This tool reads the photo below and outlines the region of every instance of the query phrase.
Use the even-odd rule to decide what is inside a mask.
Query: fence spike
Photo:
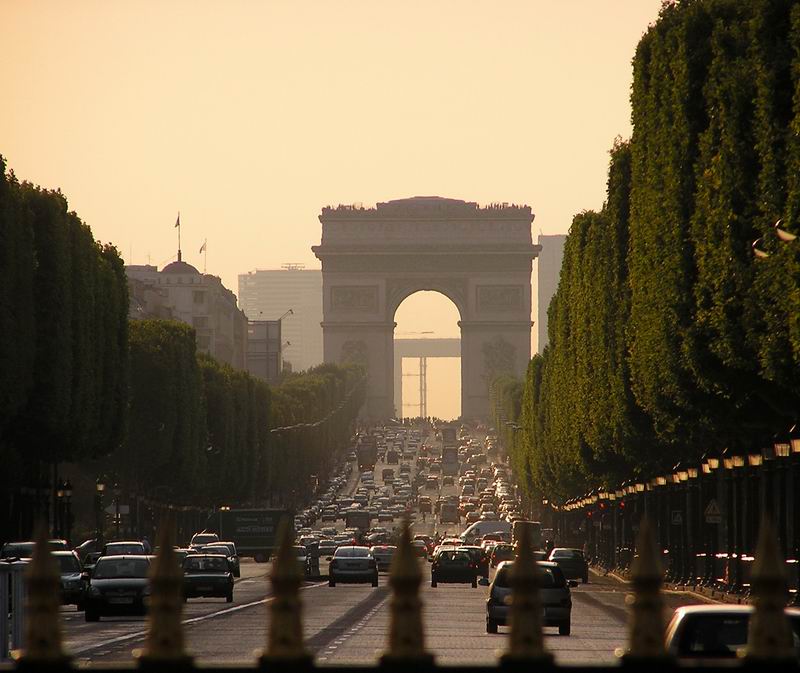
[[[659,550],[649,520],[644,516],[640,521],[638,535],[636,541],[636,555],[631,568],[631,581],[633,592],[626,597],[626,603],[630,606],[629,621],[629,648],[624,658],[634,660],[651,659],[663,659],[667,657],[665,645],[664,607],[661,591],[663,572]]]
[[[298,563],[292,552],[293,540],[291,527],[284,521],[279,532],[279,545],[277,554],[274,560],[271,575],[271,582],[273,590],[273,600],[269,603],[270,621],[266,649],[261,658],[262,664],[267,665],[274,661],[310,662],[311,658],[304,646],[301,610],[302,606],[299,594],[302,578]]]
[[[788,597],[786,577],[783,560],[780,553],[776,532],[770,521],[765,516],[761,523],[759,537],[751,578],[754,612],[749,622],[746,658],[753,660],[793,660],[795,656],[791,627],[784,611]]]
[[[25,570],[26,588],[25,645],[20,662],[26,665],[65,662],[69,660],[63,649],[59,617],[60,597],[60,572],[48,544],[47,528],[43,524],[37,527],[35,538],[35,545],[31,561]]]
[[[171,522],[164,521],[160,527],[158,538],[158,552],[149,572],[150,601],[147,620],[147,633],[144,648],[139,659],[142,665],[158,664],[163,662],[188,663],[192,661],[185,651],[182,621],[183,601],[183,573],[174,550]]]
[[[540,584],[540,571],[533,552],[529,527],[523,525],[517,545],[516,558],[510,570],[510,582],[512,590],[512,598],[509,612],[510,628],[508,651],[502,656],[503,663],[507,663],[537,660],[542,663],[549,663],[553,657],[545,649],[543,640],[542,621],[542,610],[539,592]]]
[[[433,654],[426,652],[422,616],[422,605],[419,594],[422,577],[417,558],[413,550],[408,521],[404,521],[398,543],[391,564],[389,582],[392,592],[390,607],[390,624],[388,648],[381,658],[381,663],[390,664],[407,662],[426,663],[433,663]]]

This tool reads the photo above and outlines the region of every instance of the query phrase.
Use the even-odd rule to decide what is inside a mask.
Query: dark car
[[[66,551],[61,550],[51,552],[55,558],[59,566],[61,581],[61,602],[66,605],[73,604],[77,606],[79,610],[83,609],[86,582],[82,576],[82,567],[77,554],[73,551]]]
[[[588,583],[588,564],[581,550],[570,548],[554,548],[549,555],[549,560],[558,564],[567,579],[576,579],[580,580],[584,583]]]
[[[240,577],[240,559],[236,550],[235,544],[232,542],[214,542],[216,543],[207,544],[200,548],[201,551],[211,553],[223,553],[228,557],[232,572],[234,577]]]
[[[392,560],[396,550],[396,546],[390,545],[376,545],[371,548],[370,551],[376,562],[379,571],[388,571],[391,565]]]
[[[219,541],[219,536],[215,533],[211,533],[205,531],[194,534],[190,542],[190,547],[197,547],[217,542]]]
[[[195,597],[224,597],[227,602],[232,602],[234,582],[227,556],[223,554],[193,554],[186,557],[183,564],[184,574],[184,583],[183,588],[184,600]]]
[[[557,626],[561,635],[570,635],[571,627],[571,597],[569,585],[558,565],[550,562],[537,562],[540,571],[540,597],[543,615],[543,626]],[[511,598],[510,573],[514,562],[504,561],[499,565],[491,584],[487,602],[486,633],[498,633],[498,626],[507,625]]]
[[[669,653],[683,663],[695,663],[737,659],[744,653],[747,644],[749,619],[753,613],[753,607],[749,605],[698,605],[680,607],[676,609],[666,631],[666,646]],[[794,636],[796,659],[800,662],[800,609],[786,608],[785,613],[789,620]]]
[[[464,550],[465,550],[471,554],[473,560],[477,565],[478,574],[483,577],[489,577],[489,557],[481,546],[469,546],[465,545],[458,548]]]
[[[139,541],[115,541],[106,543],[103,547],[102,552],[102,556],[119,556],[146,555],[149,553],[143,542]]]
[[[466,550],[450,548],[437,551],[432,560],[431,571],[431,587],[437,587],[438,583],[470,583],[473,588],[477,588],[478,565],[473,559],[472,555]]]
[[[376,561],[371,554],[369,548],[361,546],[343,546],[338,548],[330,560],[329,571],[329,586],[333,587],[338,582],[371,582],[373,587],[377,587],[379,582],[378,570]]]
[[[102,616],[124,614],[145,614],[149,597],[148,574],[150,566],[150,557],[143,555],[133,555],[129,556],[103,556],[98,559],[91,577],[85,596],[85,621],[96,622]]]
[[[503,561],[512,561],[515,557],[515,551],[513,546],[509,544],[497,544],[492,549],[490,561],[492,567],[496,567]]]
[[[22,541],[18,542],[13,542],[5,543],[0,550],[0,558],[32,558],[35,542],[31,541]],[[52,551],[66,551],[70,550],[68,543],[62,539],[50,539],[48,542],[48,548]]]

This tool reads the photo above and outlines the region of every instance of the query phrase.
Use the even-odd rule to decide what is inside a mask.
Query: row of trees
[[[633,63],[632,116],[634,129],[630,142],[617,142],[612,150],[606,203],[600,212],[583,212],[574,218],[565,247],[559,287],[549,309],[549,347],[529,364],[518,414],[502,395],[496,396],[496,412],[515,424],[513,456],[531,489],[563,496],[672,466],[680,459],[696,459],[708,451],[753,449],[795,423],[800,393],[800,242],[782,243],[772,227],[781,218],[783,229],[800,234],[800,6],[790,0],[698,0],[665,4],[659,18],[640,41]],[[756,259],[751,246],[756,239],[769,258]]]
[[[59,463],[80,463],[117,481],[122,488],[157,502],[208,506],[214,504],[293,504],[308,493],[311,474],[324,478],[332,468],[337,450],[345,446],[364,396],[363,369],[325,365],[300,374],[290,374],[275,388],[196,352],[194,329],[184,324],[160,320],[128,321],[128,288],[124,266],[115,247],[96,243],[91,231],[69,207],[62,193],[19,182],[0,156],[0,466],[0,536],[25,534],[35,517],[47,513],[48,489],[55,494]]]
[[[43,466],[53,462],[97,457],[120,443],[124,436],[127,401],[127,311],[128,307],[127,284],[123,264],[115,247],[96,243],[88,226],[73,212],[60,192],[41,189],[28,183],[19,183],[12,173],[6,173],[4,160],[0,155],[0,466],[0,487],[14,485],[40,486]]]
[[[110,459],[108,468],[129,492],[158,501],[206,506],[216,504],[292,504],[300,496],[308,496],[311,474],[324,479],[332,468],[339,449],[345,448],[364,395],[364,380],[361,368],[323,365],[302,373],[290,375],[275,388],[243,372],[196,352],[194,329],[182,323],[162,320],[131,321],[130,326],[130,428],[125,441]]]

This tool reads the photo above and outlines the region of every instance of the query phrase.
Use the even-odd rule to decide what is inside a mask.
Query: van
[[[499,520],[497,521],[479,521],[471,525],[459,536],[462,541],[466,543],[470,543],[475,539],[482,539],[484,535],[491,533],[498,533],[506,535],[510,535],[512,526],[511,522]]]

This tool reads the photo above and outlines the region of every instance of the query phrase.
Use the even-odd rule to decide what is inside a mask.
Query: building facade
[[[242,309],[250,321],[281,321],[282,359],[289,363],[294,371],[305,370],[323,362],[322,329],[323,312],[322,307],[322,276],[320,270],[308,270],[292,263],[281,269],[259,270],[239,275],[239,298]]]
[[[198,351],[203,352],[238,369],[246,370],[246,362],[248,327],[244,312],[238,308],[236,296],[222,284],[220,278],[209,274],[202,274],[193,266],[179,259],[160,270],[154,265],[127,265],[126,270],[132,302],[129,317],[133,319],[150,318],[174,319],[195,327]]]
[[[535,311],[536,321],[534,352],[541,354],[548,342],[548,325],[547,312],[551,301],[558,287],[566,235],[540,235],[538,239],[538,245],[542,247],[538,257],[534,262],[534,272],[537,286]]]

